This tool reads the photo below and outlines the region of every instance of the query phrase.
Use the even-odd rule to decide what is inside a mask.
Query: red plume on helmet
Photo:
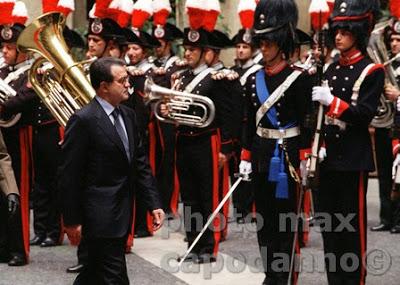
[[[0,0],[0,23],[3,24],[8,23],[12,23],[12,17],[11,17],[13,9],[15,4],[15,0]]]
[[[326,0],[312,0],[309,9],[310,16],[311,18],[311,22],[312,26],[315,31],[321,30],[328,21],[331,11],[328,4]]]
[[[217,21],[221,11],[219,0],[206,0],[206,10],[204,18],[203,25],[204,29],[210,32],[212,32],[215,28]]]
[[[26,6],[24,2],[20,1],[16,1],[12,13],[13,24],[18,23],[24,25],[25,25],[26,22],[28,18],[28,14]]]
[[[42,0],[42,7],[43,13],[52,12],[61,12],[66,16],[70,15],[68,14],[76,9],[75,8],[74,0]]]
[[[164,26],[167,22],[167,20],[172,10],[170,4],[169,0],[154,0],[153,3],[153,13],[154,11],[153,17],[153,21],[154,25],[159,26],[157,25]]]
[[[58,4],[58,0],[42,0],[42,12],[45,13],[51,12],[56,10],[57,4]]]
[[[112,19],[119,24],[119,26],[123,27],[127,27],[131,18],[133,9],[133,4],[132,0],[113,0],[110,4],[107,10],[107,17],[111,18]]]
[[[390,14],[397,19],[400,19],[400,0],[391,0],[389,4]]]
[[[334,8],[335,0],[327,0],[327,3],[329,7],[330,11],[330,13],[332,13]]]
[[[256,7],[256,1],[254,0],[240,0],[237,11],[240,19],[241,24],[244,29],[250,29],[253,27],[254,21],[254,15]]]
[[[149,0],[138,0],[133,6],[132,18],[132,22],[131,23],[133,28],[140,30],[143,26],[147,19],[148,20],[151,16],[153,11],[152,8],[152,2]]]
[[[108,14],[107,16],[108,8],[109,6],[112,1],[113,0],[96,0],[95,5],[94,16],[98,18],[107,18]]]
[[[189,20],[189,25],[191,29],[196,30],[200,29],[203,25],[203,22],[206,11],[204,9],[206,2],[205,0],[187,0],[186,3],[186,10]]]

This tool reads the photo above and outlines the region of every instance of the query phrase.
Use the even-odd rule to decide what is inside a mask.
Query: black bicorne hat
[[[16,24],[8,25],[10,24],[0,26],[0,42],[10,43],[14,43],[18,41],[17,40],[22,31],[25,29],[25,25],[23,25],[19,23],[14,23]]]
[[[209,41],[210,33],[203,29],[204,28],[197,29],[185,28],[184,30],[184,34],[183,45],[193,46],[196,47],[205,48],[209,46]]]
[[[136,44],[144,48],[154,48],[160,46],[160,42],[148,33],[143,31],[136,30],[136,29],[125,28],[123,29],[125,36],[126,40],[125,44]]]
[[[258,4],[255,11],[254,20],[253,40],[257,45],[262,40],[270,41],[277,43],[280,48],[288,58],[294,50],[296,34],[295,31],[298,20],[298,11],[296,3],[292,0],[261,0]]]
[[[305,45],[309,45],[311,44],[313,40],[311,36],[305,32],[299,29],[296,29],[296,43],[298,46]]]
[[[100,37],[107,41],[109,40],[113,40],[119,44],[123,44],[124,41],[126,41],[123,30],[114,20],[107,18],[99,19],[101,18],[90,18],[89,23],[88,35],[95,35]]]
[[[182,39],[184,36],[183,32],[178,28],[174,25],[169,23],[167,23],[163,26],[159,25],[157,26],[153,26],[152,34],[154,38],[161,39],[167,41],[173,41],[178,39]]]
[[[208,47],[214,49],[219,50],[231,47],[233,46],[233,43],[226,34],[218,30],[215,30],[209,33],[208,46]]]
[[[254,44],[252,38],[252,31],[249,29],[240,29],[236,35],[235,34],[231,40],[234,45],[241,43],[247,44],[253,46]]]
[[[65,41],[70,48],[85,48],[85,44],[84,41],[80,35],[75,31],[71,29],[67,26],[64,26],[63,33],[63,34]]]

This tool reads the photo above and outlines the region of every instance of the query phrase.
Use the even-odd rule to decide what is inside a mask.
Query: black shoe
[[[19,255],[14,255],[8,263],[9,266],[22,266],[27,264],[26,259],[23,257]]]
[[[30,244],[31,246],[38,245],[39,245],[44,241],[45,237],[42,237],[37,235],[35,236],[30,240]]]
[[[139,238],[148,237],[152,235],[147,231],[143,230],[142,230],[137,230],[139,231],[135,232],[134,236],[135,238]]]
[[[378,225],[370,228],[372,229],[369,230],[377,232],[382,231],[389,231],[391,229],[390,225],[386,224],[380,224]]]
[[[40,247],[52,247],[57,245],[56,240],[55,242],[52,238],[48,237],[40,244]]]
[[[187,257],[185,258],[183,262],[195,262],[196,259],[197,261],[197,254],[193,253],[189,253]],[[179,256],[181,257],[178,257],[177,261],[180,262],[181,262],[181,261],[183,258],[183,256]]]
[[[78,264],[80,263],[77,264],[67,268],[66,271],[68,273],[80,273],[82,270],[84,266],[83,264]]]
[[[400,232],[400,225],[396,225],[394,226],[390,229],[390,233],[395,234],[399,234]]]
[[[197,257],[198,258],[194,260],[194,263],[198,264],[211,263],[216,262],[216,258],[213,255],[209,254],[201,254]]]

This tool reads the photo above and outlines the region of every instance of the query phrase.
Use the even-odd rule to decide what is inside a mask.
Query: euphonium
[[[65,18],[61,13],[55,12],[47,13],[39,17],[23,30],[18,39],[17,44],[18,50],[22,52],[35,52],[41,55],[33,64],[29,76],[30,82],[36,92],[46,106],[61,125],[65,126],[70,116],[78,109],[89,103],[91,99],[95,97],[95,91],[88,80],[80,64],[75,62],[69,52],[62,33],[65,23]],[[48,61],[55,67],[45,72],[43,75],[39,75],[37,71],[43,63]]]
[[[156,85],[150,78],[145,81],[144,96],[144,103],[153,103],[153,107],[154,113],[157,119],[163,122],[189,126],[193,127],[204,128],[210,125],[214,119],[215,115],[215,106],[211,99],[205,96],[197,95],[185,92],[177,91]],[[165,116],[160,113],[160,105],[164,103],[168,111],[168,115]]]
[[[383,38],[383,33],[385,28],[388,24],[388,22],[383,22],[376,25],[376,28],[372,32],[370,38],[369,44],[367,48],[368,53],[370,57],[375,63],[384,65],[386,76],[386,81],[398,88],[396,77],[394,70],[391,64],[390,64],[392,60],[389,60],[388,52]],[[385,98],[384,94],[381,94],[380,101],[378,106],[377,113],[370,124],[374,127],[383,128],[388,127],[392,125],[394,120],[395,110],[394,104]]]

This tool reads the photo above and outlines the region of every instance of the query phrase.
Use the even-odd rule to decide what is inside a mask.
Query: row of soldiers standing
[[[280,284],[298,281],[292,267],[279,271],[271,265],[280,252],[291,258],[299,249],[297,242],[293,243],[297,228],[289,222],[283,230],[279,222],[281,214],[297,213],[301,188],[297,169],[305,166],[311,145],[312,131],[304,122],[313,112],[312,100],[325,106],[325,121],[322,133],[326,154],[321,156],[320,182],[318,194],[318,211],[329,213],[333,219],[336,213],[355,215],[351,222],[355,232],[329,230],[323,233],[325,253],[338,257],[335,261],[327,260],[327,268],[336,268],[328,273],[329,284],[364,284],[366,273],[363,261],[354,272],[344,272],[339,259],[346,253],[353,253],[362,262],[366,254],[366,189],[368,173],[374,169],[372,150],[368,127],[375,114],[383,88],[384,74],[382,66],[372,63],[366,55],[367,40],[376,20],[377,3],[373,1],[336,1],[330,19],[330,31],[335,47],[340,52],[339,59],[330,65],[324,74],[329,86],[316,86],[314,77],[300,65],[291,65],[289,61],[299,44],[295,30],[298,17],[297,7],[292,0],[278,1],[271,0],[253,1],[241,1],[239,10],[243,16],[242,23],[244,28],[231,40],[215,29],[218,7],[213,0],[209,7],[201,1],[186,1],[190,27],[181,32],[157,13],[171,8],[159,3],[153,17],[155,24],[151,35],[141,30],[150,13],[147,0],[134,3],[138,15],[133,14],[132,28],[125,28],[120,17],[110,19],[115,15],[100,5],[94,8],[87,35],[88,57],[121,57],[128,62],[131,82],[130,99],[125,103],[136,111],[142,133],[146,135],[151,166],[164,200],[164,209],[173,216],[177,213],[178,187],[184,207],[183,215],[188,246],[192,244],[204,223],[228,189],[228,178],[238,171],[244,176],[252,175],[252,183],[244,182],[234,195],[234,205],[239,211],[238,221],[242,222],[252,210],[254,197],[256,211],[263,219],[263,226],[258,232],[258,240],[266,277],[263,284]],[[36,95],[27,80],[29,62],[25,54],[17,51],[15,42],[25,25],[13,21],[1,27],[1,39],[6,67],[2,76],[18,94],[1,105],[1,116],[6,119],[21,112],[23,118],[14,126],[3,130],[6,143],[13,160],[13,167],[19,188],[22,214],[15,218],[24,225],[19,235],[26,237],[28,228],[28,194],[32,185],[38,202],[35,206],[35,235],[32,244],[52,245],[60,242],[59,215],[56,204],[56,180],[57,160],[62,131]],[[215,120],[205,128],[171,125],[156,120],[154,111],[144,104],[145,82],[149,78],[161,86],[210,98],[215,106]],[[219,242],[226,238],[227,207],[224,207],[221,216],[214,221],[214,230],[208,229],[185,261],[200,263],[216,261]],[[152,235],[145,203],[137,196],[135,221],[126,243],[128,252],[131,248],[135,237]],[[237,65],[228,71],[218,57],[221,50],[232,45],[232,40],[236,47]],[[21,265],[27,262],[29,244],[22,242],[12,248],[10,265]],[[173,55],[170,42],[183,37],[184,61]],[[78,248],[78,265],[70,271],[80,270],[85,263],[85,238]],[[199,212],[203,218],[201,225],[185,220]],[[258,47],[263,58],[261,66],[255,62]],[[154,48],[157,59],[150,61],[147,53]],[[279,99],[271,106],[266,105],[275,95]],[[16,74],[16,79],[8,79],[9,74],[23,69]],[[65,36],[69,43],[78,42],[69,37],[66,31]],[[357,81],[359,89],[356,95],[352,88]],[[333,229],[341,221],[333,220]],[[33,179],[28,176],[34,168]],[[192,108],[193,115],[199,110]],[[18,243],[22,238],[11,240]]]

